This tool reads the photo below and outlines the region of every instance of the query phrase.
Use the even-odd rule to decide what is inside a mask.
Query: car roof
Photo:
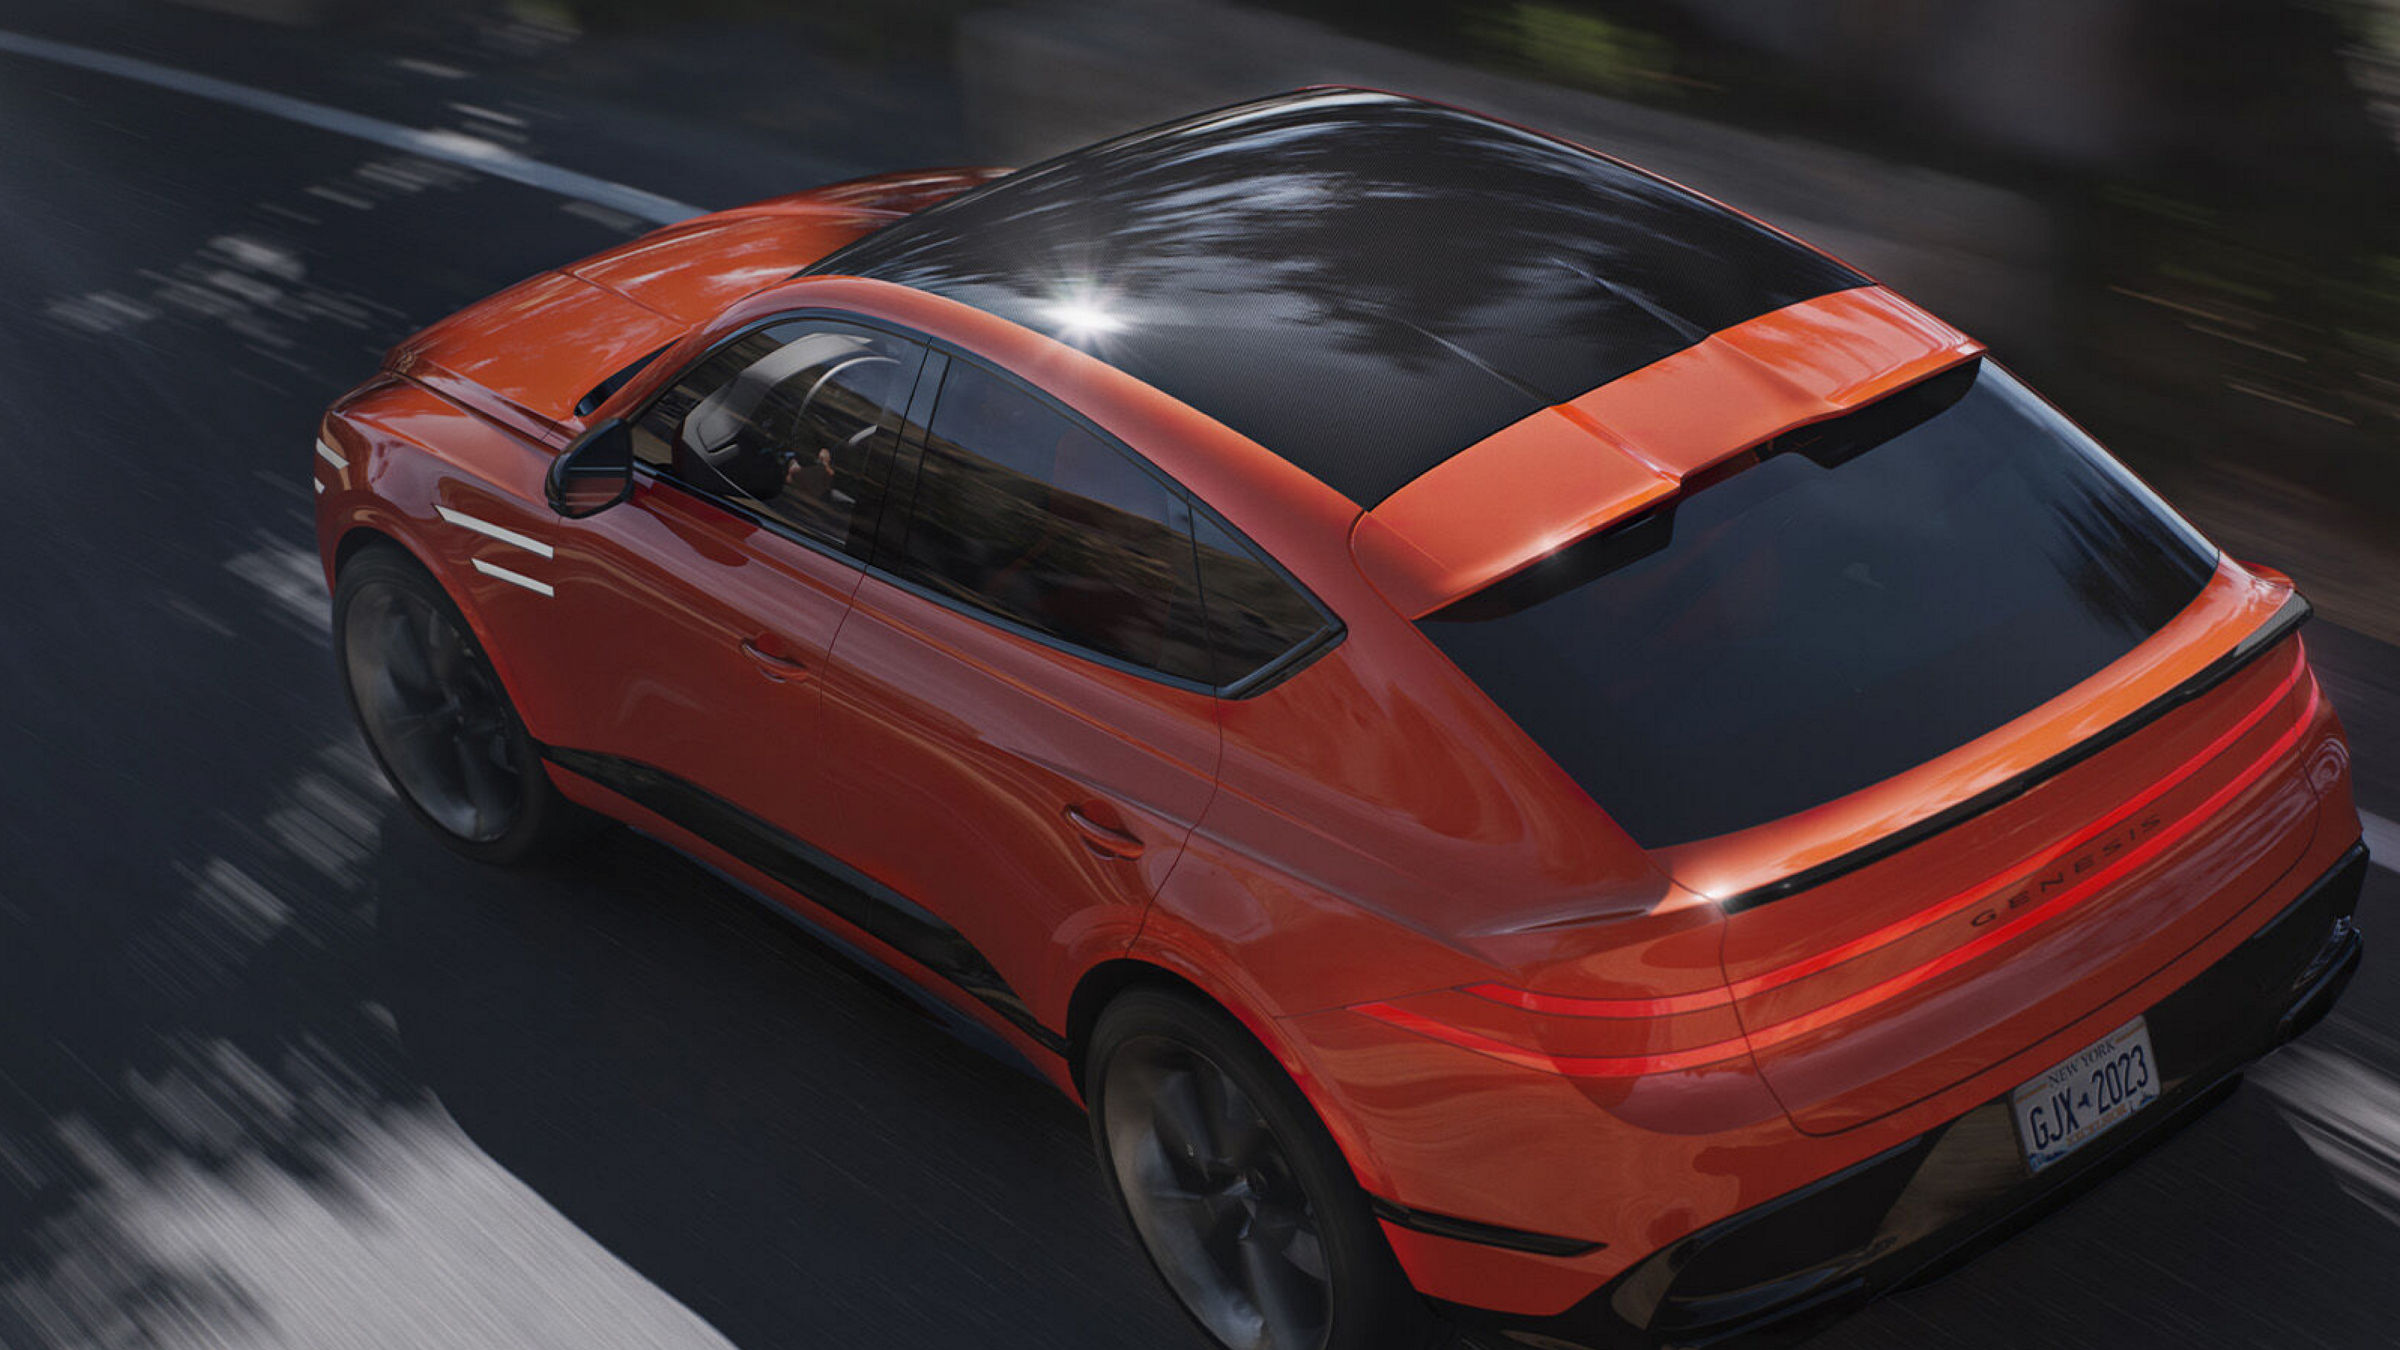
[[[1305,90],[1202,114],[1067,154],[901,220],[814,263],[808,273],[873,277],[957,300],[1075,345],[1258,443],[1368,509],[1450,458],[1502,429],[1774,310],[1871,283],[1856,272],[1705,198],[1587,150],[1464,111],[1378,91]]]

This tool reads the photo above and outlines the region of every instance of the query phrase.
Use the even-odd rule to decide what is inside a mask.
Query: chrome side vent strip
[[[554,588],[549,584],[510,570],[496,566],[481,559],[473,559],[473,566],[478,571],[501,581],[529,590],[545,597],[554,596]]]
[[[436,509],[441,518],[447,522],[532,553],[546,559],[554,556],[554,547],[535,538],[447,507],[437,505]]]

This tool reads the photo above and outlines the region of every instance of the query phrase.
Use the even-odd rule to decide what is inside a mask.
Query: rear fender
[[[1236,1019],[1283,1068],[1331,1134],[1361,1186],[1373,1194],[1389,1194],[1391,1179],[1364,1131],[1330,1082],[1304,1057],[1297,1042],[1273,1019],[1254,1010],[1267,1006],[1263,993],[1234,963],[1215,953],[1205,934],[1176,915],[1154,905],[1127,957],[1159,967],[1189,984]]]

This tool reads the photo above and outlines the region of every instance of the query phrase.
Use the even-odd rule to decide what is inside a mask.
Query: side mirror
[[[623,501],[631,495],[633,460],[630,427],[620,418],[611,418],[592,426],[554,461],[546,477],[546,496],[549,504],[561,517],[586,518]]]

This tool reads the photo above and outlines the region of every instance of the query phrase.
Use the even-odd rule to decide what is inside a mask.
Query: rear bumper
[[[2351,851],[2242,945],[2145,1012],[2163,1081],[2161,1100],[2037,1176],[2026,1169],[2005,1094],[1905,1143],[1820,1181],[1702,1228],[1630,1268],[1562,1315],[1531,1318],[1445,1304],[1453,1321],[1499,1345],[1590,1346],[1770,1344],[1795,1339],[1872,1297],[1953,1266],[2093,1184],[2221,1098],[2245,1066],[2320,1020],[2342,993],[2361,960],[2363,941],[2352,920],[2368,866],[2363,844]]]

